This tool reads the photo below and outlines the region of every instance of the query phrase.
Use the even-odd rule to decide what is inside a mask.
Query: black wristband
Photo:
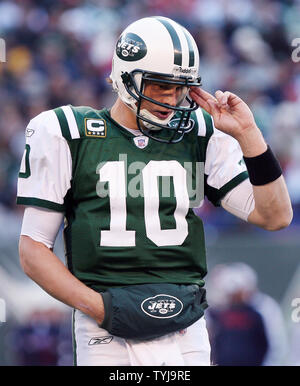
[[[282,170],[278,161],[269,146],[268,146],[267,150],[259,156],[253,157],[243,157],[248,171],[250,181],[252,185],[258,186],[267,184],[279,178],[282,174]]]

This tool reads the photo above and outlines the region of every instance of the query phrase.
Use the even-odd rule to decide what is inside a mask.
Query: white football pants
[[[168,334],[150,341],[137,341],[130,339],[125,339],[114,336],[98,326],[95,320],[78,310],[73,310],[73,326],[74,350],[75,364],[82,366],[210,366],[210,344],[205,320],[203,317],[195,323],[186,329],[178,332]]]

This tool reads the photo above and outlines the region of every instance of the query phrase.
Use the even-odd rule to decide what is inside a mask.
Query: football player
[[[196,216],[193,209],[201,206],[205,195],[215,206],[221,206],[239,218],[269,230],[277,230],[289,225],[292,217],[291,204],[279,163],[266,143],[247,105],[234,93],[217,91],[214,97],[202,89],[199,74],[199,54],[195,41],[189,32],[179,24],[165,17],[147,17],[134,22],[125,29],[115,45],[110,81],[118,98],[110,109],[97,110],[86,106],[76,107],[69,105],[43,112],[31,120],[26,131],[26,145],[19,175],[17,204],[26,205],[20,239],[20,260],[25,273],[51,295],[73,308],[74,358],[77,365],[210,365],[210,349],[203,311],[207,307],[204,285],[206,266],[204,234],[201,218]],[[67,266],[52,252],[54,242],[63,220],[66,258]]]

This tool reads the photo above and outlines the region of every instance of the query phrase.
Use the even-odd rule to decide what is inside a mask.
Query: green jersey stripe
[[[156,19],[162,23],[168,31],[171,37],[173,43],[174,53],[174,64],[181,66],[182,66],[182,49],[179,37],[175,29],[165,18],[161,17],[156,17]]]
[[[212,120],[210,115],[203,109],[199,109],[196,114],[196,117],[198,125],[199,125],[198,130],[198,137],[197,135],[198,143],[199,145],[202,150],[203,158],[202,157],[202,162],[206,162],[206,152],[208,144],[209,141],[214,132]]]
[[[62,106],[62,109],[64,113],[68,123],[68,125],[72,139],[79,139],[80,137],[79,129],[78,128],[75,118],[74,113],[70,105],[66,106]]]
[[[213,124],[211,116],[203,109],[202,108],[203,116],[205,121],[206,129],[206,137],[209,139],[213,133]]]
[[[72,140],[72,136],[71,135],[70,130],[67,119],[63,110],[61,109],[63,108],[55,108],[54,111],[58,119],[63,137],[70,141]]]

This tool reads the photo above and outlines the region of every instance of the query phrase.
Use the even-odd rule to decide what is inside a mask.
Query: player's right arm
[[[104,307],[101,295],[78,280],[52,251],[52,247],[64,216],[66,195],[71,186],[72,170],[72,161],[68,144],[62,135],[56,114],[51,110],[40,114],[31,121],[26,130],[26,144],[18,181],[18,192],[17,203],[27,206],[25,210],[19,245],[20,263],[25,273],[49,294],[60,301],[89,315],[99,323],[103,322],[104,314]]]
[[[101,324],[104,318],[104,307],[101,295],[81,282],[74,276],[70,272],[56,255],[46,246],[41,242],[34,241],[30,236],[21,235],[19,245],[20,262],[23,269],[26,274],[50,295],[69,306],[73,308],[78,309],[87,314],[96,320],[98,324]]]

